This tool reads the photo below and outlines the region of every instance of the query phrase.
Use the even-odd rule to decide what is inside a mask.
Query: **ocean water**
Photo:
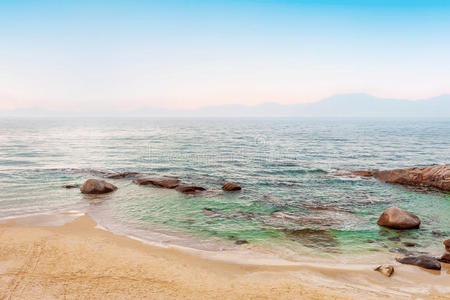
[[[442,248],[442,240],[450,235],[450,194],[430,189],[420,189],[382,183],[377,180],[334,176],[335,170],[387,169],[412,166],[450,163],[450,120],[336,119],[109,119],[103,118],[37,119],[0,119],[0,218],[50,212],[73,211],[86,212],[104,228],[162,244],[177,244],[203,249],[237,248],[236,241],[245,241],[258,247],[288,250],[292,253],[342,253],[428,251]],[[134,184],[131,179],[107,179],[120,188],[115,192],[100,196],[85,196],[77,189],[64,189],[64,184],[82,184],[87,178],[96,178],[96,171],[136,171],[151,175],[179,177],[183,182],[204,186],[208,191],[195,195],[185,195],[176,191]],[[381,228],[375,223],[382,211],[394,204],[417,214],[423,220],[420,229],[404,231]],[[220,188],[228,180],[243,186],[243,191],[232,193],[222,192]],[[415,242],[416,247],[405,247],[404,242]]]

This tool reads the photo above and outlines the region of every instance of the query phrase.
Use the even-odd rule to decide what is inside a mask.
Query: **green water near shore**
[[[274,245],[301,252],[315,252],[348,253],[373,251],[398,253],[421,252],[442,248],[442,239],[450,237],[450,194],[434,190],[411,188],[386,184],[373,179],[337,177],[331,174],[335,169],[380,169],[449,163],[450,135],[450,121],[416,120],[325,120],[277,119],[217,120],[187,119],[165,120],[129,119],[1,120],[0,133],[0,218],[51,211],[77,210],[88,213],[101,225],[109,229],[168,244],[173,243],[211,249],[218,243],[234,245],[237,241],[266,246]],[[208,191],[195,196],[182,194],[175,191],[134,184],[131,179],[108,180],[119,187],[116,192],[95,198],[86,197],[76,189],[65,190],[62,185],[79,183],[94,176],[91,170],[135,171],[158,176],[166,175],[177,176],[184,182],[204,186]],[[418,215],[422,221],[420,229],[401,231],[381,228],[375,223],[383,210],[395,204]],[[225,194],[219,187],[228,180],[243,185],[243,191]]]

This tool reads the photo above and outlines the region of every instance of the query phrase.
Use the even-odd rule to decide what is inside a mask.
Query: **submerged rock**
[[[410,212],[394,206],[389,208],[385,210],[379,218],[377,222],[378,225],[398,229],[408,229],[419,228],[421,222],[418,216],[415,215]]]
[[[394,267],[391,265],[379,265],[379,266],[374,269],[374,270],[379,272],[388,277],[390,277],[394,272]]]
[[[441,265],[437,259],[433,257],[425,255],[420,255],[418,256],[408,256],[401,258],[397,258],[396,260],[401,263],[404,264],[416,265],[426,269],[439,270],[441,269]]]
[[[80,188],[80,184],[69,184],[67,185],[62,186],[67,189]]]
[[[89,179],[81,186],[80,191],[84,194],[102,194],[111,192],[116,190],[117,188],[116,186],[103,180],[93,179]]]
[[[306,228],[304,229],[284,229],[286,236],[292,240],[297,241],[304,246],[314,248],[324,248],[329,250],[335,248],[339,246],[337,239],[327,230]]]
[[[403,242],[403,245],[407,247],[419,247],[420,245],[420,244],[412,242]]]
[[[176,188],[177,191],[184,193],[192,194],[197,192],[198,191],[202,191],[207,190],[204,188],[199,186],[187,185],[178,185]]]
[[[291,227],[288,223],[295,224],[293,227],[298,227],[297,225],[303,227],[327,230],[330,229],[338,229],[351,224],[356,224],[359,222],[359,218],[354,214],[338,211],[317,210],[313,211],[310,211],[306,213],[296,213],[288,211],[276,211],[271,213],[270,217],[265,219],[265,223],[275,226],[282,227]]]
[[[367,174],[363,176],[372,176],[384,182],[391,183],[414,186],[426,186],[438,188],[443,190],[450,191],[450,165],[433,165],[435,166],[409,168],[378,171],[353,171],[352,174],[358,173]]]
[[[126,171],[128,172],[122,172],[114,174],[107,175],[106,178],[113,179],[133,178],[134,178],[141,173],[137,172],[132,172]]]
[[[305,202],[301,204],[306,208],[310,210],[317,211],[325,211],[338,212],[351,213],[351,211],[347,209],[341,207],[329,205],[325,205],[320,203],[307,203]]]
[[[248,244],[248,241],[246,240],[237,240],[236,239],[235,244],[238,245]]]
[[[172,189],[176,188],[179,184],[179,179],[167,178],[166,178],[144,177],[146,178],[139,178],[134,181],[136,184],[141,185],[153,185],[159,187],[165,188]]]
[[[222,186],[222,190],[227,191],[237,191],[242,189],[241,186],[237,185],[238,184],[230,183],[231,182],[227,183]]]
[[[438,257],[438,261],[445,263],[450,263],[450,253],[448,252],[446,253],[444,253],[439,259]]]
[[[210,217],[221,217],[222,215],[218,212],[213,209],[205,207],[205,208],[202,209],[202,212],[206,215]]]

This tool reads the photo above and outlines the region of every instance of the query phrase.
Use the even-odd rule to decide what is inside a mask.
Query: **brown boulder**
[[[386,170],[382,171],[377,171],[373,172],[373,177],[385,182],[390,183],[394,183],[406,185],[417,186],[426,186],[435,187],[443,190],[450,191],[450,165],[433,165],[435,166],[423,167],[418,167],[403,169]]]
[[[241,190],[241,187],[239,185],[232,183],[227,183],[223,185],[222,188],[225,191],[236,191]]]
[[[205,189],[205,188],[198,186],[184,185],[180,185],[176,187],[176,190],[180,192],[185,193],[191,194],[196,192],[199,191],[204,191]]]
[[[84,194],[102,194],[111,192],[116,190],[118,188],[112,184],[102,180],[94,179],[89,179],[81,186],[80,191]]]
[[[443,242],[443,243],[445,247],[446,251],[450,252],[450,239],[448,239]]]
[[[178,179],[164,178],[152,178],[146,177],[148,178],[140,178],[136,180],[135,181],[136,184],[141,185],[152,185],[164,188],[172,189],[176,188],[179,184],[179,180]]]
[[[421,222],[418,216],[415,215],[410,212],[394,206],[389,208],[385,210],[379,218],[377,222],[378,225],[398,229],[408,229],[419,228]]]

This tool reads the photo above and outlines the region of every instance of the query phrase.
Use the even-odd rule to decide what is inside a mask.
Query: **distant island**
[[[303,103],[286,105],[273,102],[264,103],[254,106],[235,104],[203,107],[191,110],[175,110],[153,107],[145,107],[135,110],[109,110],[98,112],[85,111],[80,112],[49,110],[37,107],[8,110],[0,110],[0,117],[21,117],[82,116],[139,117],[332,117],[434,117],[445,118],[450,117],[450,93],[431,98],[416,101],[400,99],[381,98],[362,93],[353,94],[339,94],[311,103]]]

